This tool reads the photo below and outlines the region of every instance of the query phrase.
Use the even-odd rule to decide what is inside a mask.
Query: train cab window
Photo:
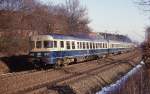
[[[52,48],[53,46],[53,42],[51,41],[45,41],[43,42],[44,44],[44,48]]]
[[[42,41],[37,41],[36,44],[36,48],[42,48]]]
[[[75,49],[75,42],[72,42],[72,49]]]
[[[70,41],[67,41],[66,43],[67,49],[70,49]]]
[[[86,43],[87,49],[89,49],[89,43],[88,42]]]
[[[77,42],[77,43],[77,47],[79,50],[80,46],[79,42]]]
[[[63,48],[64,48],[64,41],[60,41],[60,47]]]
[[[57,48],[57,41],[54,41],[54,48]]]
[[[35,41],[30,41],[30,48],[33,49],[35,48]]]

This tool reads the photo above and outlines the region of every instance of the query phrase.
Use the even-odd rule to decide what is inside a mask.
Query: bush
[[[26,53],[28,52],[29,45],[29,41],[28,43],[29,38],[23,38],[19,36],[17,37],[15,37],[11,36],[13,37],[9,36],[4,36],[0,37],[0,53],[1,53],[12,55],[16,54],[15,55],[17,54]]]

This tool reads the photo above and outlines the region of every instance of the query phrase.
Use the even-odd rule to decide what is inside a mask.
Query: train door
[[[60,57],[64,57],[64,53],[65,45],[65,41],[61,40],[59,42],[60,47],[59,45],[59,55]]]

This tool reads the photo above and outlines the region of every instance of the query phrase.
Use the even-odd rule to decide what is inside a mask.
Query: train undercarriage
[[[112,55],[124,53],[126,51],[118,51],[120,52],[115,52],[110,54],[106,53],[108,54],[94,55],[85,56],[75,57],[70,57],[58,58],[56,59],[56,63],[52,64],[50,62],[49,58],[45,57],[33,57],[35,58],[31,57],[29,60],[29,61],[33,66],[34,68],[39,69],[45,69],[53,67],[54,68],[60,68],[64,66],[66,66],[72,64],[81,63],[87,61],[94,60],[106,57],[109,55],[110,55],[114,54]]]

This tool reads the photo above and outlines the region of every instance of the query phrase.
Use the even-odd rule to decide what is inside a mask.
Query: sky
[[[96,32],[103,32],[112,33],[121,34],[129,36],[132,40],[136,41],[141,42],[143,41],[145,37],[145,33],[144,32],[146,28],[146,27],[150,25],[150,20],[147,14],[140,9],[138,5],[135,2],[135,0],[80,0],[81,4],[82,5],[87,7],[88,13],[88,17],[90,18],[91,22],[89,25],[95,33]],[[41,0],[47,3],[48,1],[52,1],[55,3],[62,3],[66,0]]]

